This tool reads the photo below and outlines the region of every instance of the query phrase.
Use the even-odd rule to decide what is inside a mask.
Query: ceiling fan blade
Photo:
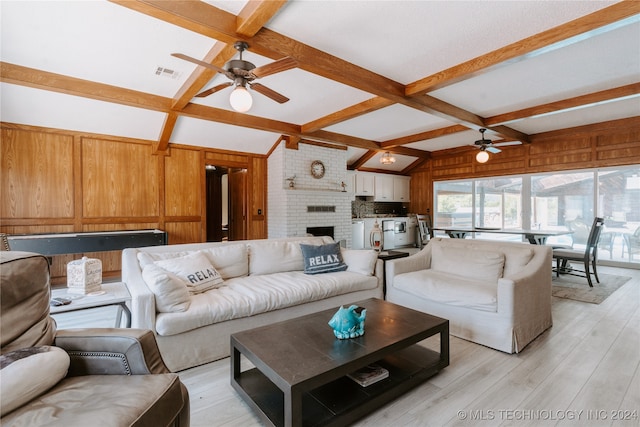
[[[519,141],[507,141],[505,142],[497,142],[492,144],[495,146],[510,146],[517,145],[521,145],[523,144]]]
[[[499,153],[503,151],[498,148],[490,146],[488,146],[487,148],[486,146],[486,151],[494,154]]]
[[[226,88],[233,85],[233,82],[226,82],[228,83],[223,83],[206,90],[195,95],[195,97],[203,98],[208,96],[216,92]]]
[[[227,75],[227,71],[221,68],[214,65],[188,56],[180,53],[172,53],[171,56],[190,62],[194,63],[201,66],[211,69],[217,72],[222,74]]]
[[[250,87],[257,92],[281,104],[290,100],[286,97],[265,86],[258,83],[250,83]]]
[[[273,74],[295,68],[298,64],[296,60],[290,57],[286,57],[259,67],[254,68],[251,72],[256,78],[261,78]]]

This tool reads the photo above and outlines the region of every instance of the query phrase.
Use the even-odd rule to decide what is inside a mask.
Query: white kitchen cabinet
[[[393,193],[394,189],[394,177],[390,175],[381,174],[377,174],[375,177],[375,192],[374,201],[386,202],[390,202],[394,201],[394,197]]]
[[[393,176],[393,201],[406,203],[410,201],[410,178],[402,176]]]
[[[346,191],[355,195],[356,191],[356,173],[351,171],[347,171],[346,186]]]
[[[375,190],[375,183],[374,174],[368,173],[355,173],[355,194],[358,196],[374,196]]]

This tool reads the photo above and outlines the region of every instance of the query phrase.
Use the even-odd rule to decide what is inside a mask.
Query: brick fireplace
[[[351,247],[351,202],[353,198],[353,191],[342,192],[341,182],[347,182],[347,151],[299,143],[298,150],[286,149],[283,142],[270,154],[268,162],[268,204],[269,208],[268,233],[269,238],[301,236],[308,234],[307,228],[316,227],[333,227],[333,236],[336,241],[343,241],[344,246]],[[326,166],[325,176],[320,179],[313,178],[310,173],[310,165],[315,160],[321,160]],[[294,187],[290,188],[289,183],[294,176]]]

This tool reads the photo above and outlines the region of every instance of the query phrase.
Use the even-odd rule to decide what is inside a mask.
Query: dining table
[[[550,230],[528,229],[506,229],[496,228],[474,227],[434,227],[433,230],[438,231],[443,231],[451,238],[457,238],[464,239],[471,233],[486,233],[509,234],[522,235],[532,244],[545,245],[548,237],[564,235],[569,235],[573,233],[573,231],[567,229],[563,230]]]

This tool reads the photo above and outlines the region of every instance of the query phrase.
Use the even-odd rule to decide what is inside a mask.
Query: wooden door
[[[207,169],[206,174],[206,200],[207,242],[218,242],[223,240],[222,217],[222,179],[222,175],[226,170],[219,168],[214,169]]]
[[[247,173],[246,169],[233,168],[235,169],[229,169],[229,222],[229,240],[242,240],[246,239],[247,233],[247,187],[246,182]]]

